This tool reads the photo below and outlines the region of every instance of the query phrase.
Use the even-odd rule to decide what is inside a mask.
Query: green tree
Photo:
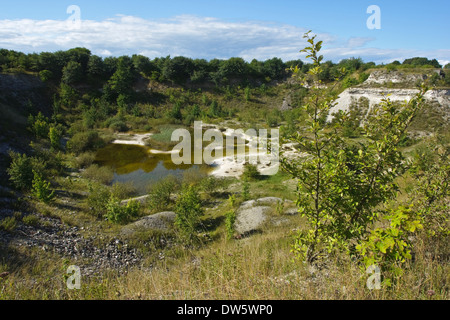
[[[52,125],[49,130],[49,137],[52,149],[58,150],[62,147],[61,146],[62,128],[60,126],[56,126]]]
[[[33,170],[33,175],[34,175],[32,183],[32,192],[35,197],[39,200],[47,204],[51,202],[54,198],[55,196],[54,192],[50,187],[50,183],[44,180],[41,174]]]
[[[28,118],[28,122],[29,128],[37,138],[48,138],[49,130],[48,118],[46,118],[40,111],[36,117],[30,114]]]
[[[47,70],[43,70],[39,72],[39,77],[42,82],[46,82],[50,81],[53,77],[53,73],[51,71]]]
[[[164,64],[164,66],[162,70],[162,74],[164,78],[175,83],[179,84],[183,84],[190,78],[193,71],[194,65],[192,59],[184,57],[179,56],[172,59],[167,59]]]
[[[128,56],[123,56],[118,59],[117,64],[117,69],[111,77],[106,86],[110,90],[108,98],[110,102],[116,101],[119,95],[123,95],[128,96],[132,94],[132,87],[135,75],[134,72],[134,68],[131,60]]]
[[[105,69],[102,58],[98,56],[94,55],[93,55],[89,57],[87,68],[88,75],[95,78],[104,78],[105,76]]]
[[[178,198],[176,202],[175,209],[176,217],[175,224],[179,231],[182,238],[187,242],[191,242],[197,240],[197,229],[200,222],[200,219],[203,214],[200,197],[195,187],[191,186],[186,186],[182,191]]]
[[[315,42],[316,35],[311,37],[308,32],[305,36],[310,46],[302,50],[314,62],[306,77],[312,78],[314,85],[311,89],[311,94],[304,108],[307,116],[307,131],[298,133],[292,140],[299,145],[299,151],[308,154],[300,158],[292,159],[282,156],[282,166],[298,180],[298,203],[299,211],[308,221],[309,229],[299,232],[294,249],[298,257],[311,263],[335,250],[341,250],[355,255],[357,245],[362,243],[368,235],[371,227],[385,215],[382,209],[385,203],[396,196],[398,189],[396,178],[405,173],[407,164],[397,146],[405,136],[407,128],[423,104],[424,88],[414,99],[399,105],[387,99],[383,100],[379,108],[375,108],[364,127],[365,135],[360,143],[348,143],[342,138],[341,123],[330,124],[326,120],[336,98],[329,90],[320,86],[321,62],[324,56],[318,56],[322,46],[322,41]],[[341,113],[340,119],[346,119]]]
[[[422,66],[428,66],[441,69],[442,67],[436,59],[430,60],[428,58],[420,57],[415,57],[413,58],[412,58],[404,60],[403,65]]]
[[[183,117],[181,110],[181,106],[179,102],[176,102],[173,106],[169,113],[169,115],[170,119],[182,121]]]
[[[7,170],[8,175],[10,180],[17,189],[24,190],[28,190],[31,188],[33,179],[33,159],[25,154],[21,154],[11,151],[8,153],[12,160],[10,166]]]
[[[234,210],[230,210],[226,213],[225,217],[226,235],[228,240],[232,239],[235,231],[236,212]]]
[[[76,84],[76,83],[80,82],[83,78],[83,69],[80,63],[74,61],[70,61],[63,69],[62,74],[62,80],[65,84],[70,85]]]

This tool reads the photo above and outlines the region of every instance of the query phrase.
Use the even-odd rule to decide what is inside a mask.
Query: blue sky
[[[297,0],[178,0],[162,1],[142,0],[112,1],[98,0],[42,1],[24,0],[6,1],[0,0],[0,47],[28,52],[52,51],[79,46],[87,47],[94,53],[102,56],[140,53],[151,57],[171,55],[183,55],[195,58],[228,58],[232,56],[240,56],[249,61],[254,58],[262,60],[276,56],[285,60],[302,58],[298,51],[304,46],[303,33],[311,28],[325,43],[324,58],[336,61],[347,57],[360,56],[366,61],[387,62],[418,56],[436,58],[444,64],[450,61],[450,38],[448,34],[450,27],[450,0],[409,1],[359,0],[330,1],[324,0],[309,1]],[[370,15],[366,12],[368,5],[378,5],[381,10],[381,30],[369,30],[365,24]],[[68,30],[66,20],[70,15],[66,12],[68,5],[78,5],[81,16],[81,29]]]

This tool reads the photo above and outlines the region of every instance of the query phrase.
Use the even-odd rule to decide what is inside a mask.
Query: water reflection
[[[143,146],[115,144],[111,144],[101,149],[97,153],[95,162],[101,166],[109,166],[114,172],[114,177],[113,182],[132,182],[140,194],[145,194],[148,190],[149,185],[169,175],[173,175],[181,178],[184,171],[193,168],[197,168],[201,171],[208,173],[212,168],[205,165],[176,165],[172,162],[170,154],[156,154],[150,153],[150,148]]]

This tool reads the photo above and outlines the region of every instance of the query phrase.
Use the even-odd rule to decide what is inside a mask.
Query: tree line
[[[182,85],[190,84],[197,85],[208,83],[218,85],[240,85],[261,84],[284,79],[291,74],[288,70],[295,67],[303,73],[307,73],[312,67],[312,63],[305,63],[301,60],[293,60],[285,62],[279,58],[274,57],[265,61],[259,61],[255,59],[250,62],[238,57],[234,57],[225,60],[215,59],[208,61],[204,59],[194,59],[182,56],[172,57],[168,56],[151,59],[142,55],[138,55],[103,58],[93,54],[87,48],[74,48],[66,51],[46,52],[26,54],[12,50],[0,49],[0,71],[21,71],[38,73],[43,81],[61,82],[70,85],[87,82],[96,83],[108,81],[120,91],[127,86],[140,74],[145,77],[156,81]],[[329,61],[322,63],[321,81],[334,81],[345,69],[345,75],[357,71],[363,72],[368,69],[385,66],[369,62],[365,63],[361,58],[348,58],[336,63]],[[418,57],[407,59],[402,63],[394,61],[390,66],[443,68],[436,59],[430,60],[426,58]]]

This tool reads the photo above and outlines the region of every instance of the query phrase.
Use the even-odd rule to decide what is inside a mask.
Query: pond
[[[213,170],[213,167],[205,165],[176,165],[172,162],[171,155],[166,153],[151,153],[150,147],[136,145],[116,144],[111,144],[97,151],[95,162],[101,166],[108,166],[113,170],[114,174],[113,183],[118,182],[132,182],[140,195],[148,193],[148,186],[153,183],[170,175],[173,175],[181,178],[186,170],[196,168],[202,172],[208,173]]]
[[[101,166],[108,166],[113,170],[114,174],[113,182],[132,182],[140,195],[147,194],[150,185],[170,175],[181,178],[186,170],[197,170],[201,173],[211,174],[220,177],[240,177],[244,169],[244,163],[249,162],[249,155],[253,157],[263,154],[268,150],[258,149],[257,139],[238,133],[239,139],[234,139],[234,131],[228,129],[222,133],[223,140],[216,157],[216,150],[211,155],[215,159],[211,165],[203,164],[195,164],[194,158],[196,154],[194,139],[190,140],[191,152],[191,164],[176,165],[172,160],[171,150],[175,150],[175,144],[169,141],[159,141],[155,138],[161,138],[150,133],[146,134],[125,134],[120,136],[126,140],[116,140],[111,144],[98,151],[96,155],[95,163]],[[211,139],[202,140],[203,135],[195,138],[204,148],[200,151],[205,157],[211,150]],[[262,174],[270,165],[258,162],[258,168]],[[227,148],[230,141],[231,150]],[[240,160],[236,161],[240,154]],[[232,140],[228,141],[231,136]]]

